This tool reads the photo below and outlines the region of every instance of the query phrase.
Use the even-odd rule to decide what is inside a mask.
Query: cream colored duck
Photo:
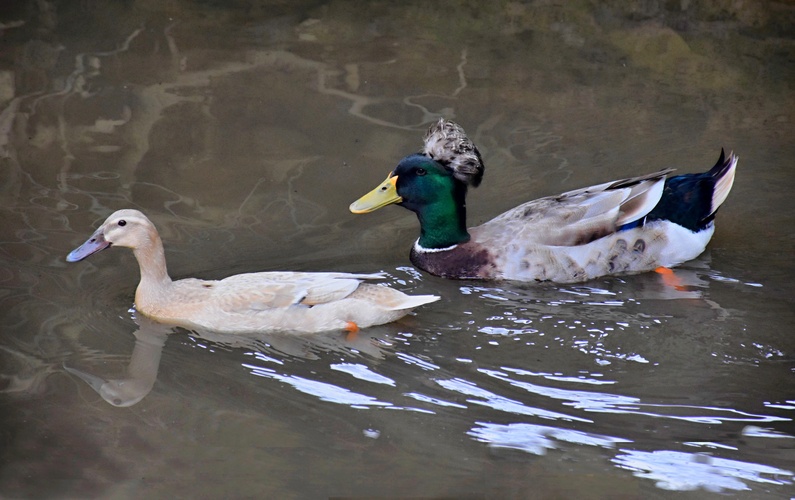
[[[416,213],[420,223],[420,236],[413,246],[409,257],[417,267],[437,276],[464,279],[503,279],[529,281],[579,282],[606,275],[639,272],[674,266],[694,258],[703,252],[713,233],[715,213],[728,196],[734,181],[737,157],[721,155],[716,165],[708,172],[667,177],[672,168],[637,177],[609,182],[527,202],[512,209],[477,227],[466,228],[466,196],[468,186],[478,187],[485,170],[480,153],[458,124],[442,119],[429,128],[422,152],[404,157],[383,183],[351,205],[350,211],[365,214],[394,202]]]
[[[158,321],[191,329],[204,329],[227,333],[288,331],[307,333],[343,329],[352,330],[387,323],[403,317],[416,307],[436,301],[440,297],[431,295],[410,296],[391,288],[361,282],[384,278],[381,274],[321,273],[299,272],[263,272],[236,275],[217,281],[190,278],[174,281],[169,277],[161,238],[152,222],[141,211],[127,209],[114,212],[86,242],[68,255],[66,261],[76,262],[113,245],[131,248],[139,264],[141,278],[135,294],[136,309],[142,314]]]

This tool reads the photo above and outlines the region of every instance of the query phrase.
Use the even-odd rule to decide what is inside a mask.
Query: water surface
[[[520,2],[463,5],[448,1],[400,5],[384,2],[38,2],[3,7],[0,61],[0,324],[0,495],[7,497],[125,498],[194,497],[324,498],[330,496],[700,498],[710,494],[788,498],[794,495],[795,452],[793,204],[795,13],[787,4],[757,2],[720,7],[645,1],[623,7]],[[413,214],[394,206],[362,217],[349,214],[347,205],[380,182],[401,157],[418,149],[424,129],[441,115],[460,122],[479,146],[487,167],[484,184],[469,193],[470,224],[476,224],[528,199],[668,167],[690,172],[708,169],[724,146],[741,157],[735,187],[718,215],[716,235],[705,254],[676,270],[685,287],[672,289],[656,274],[604,278],[577,285],[448,281],[412,269],[407,252],[419,229]],[[138,270],[130,251],[114,248],[75,265],[63,260],[114,209],[144,210],[164,237],[171,276],[212,278],[258,270],[384,271],[393,288],[444,297],[396,323],[348,335],[238,337],[167,329],[135,316],[132,305]]]

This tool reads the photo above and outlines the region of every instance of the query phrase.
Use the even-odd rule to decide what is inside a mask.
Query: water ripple
[[[410,355],[403,353],[397,353],[396,356],[403,361],[408,364],[417,366],[424,370],[428,370],[428,371],[441,369],[440,367],[428,361],[423,360],[418,357]]]
[[[356,363],[341,363],[337,364],[331,364],[330,369],[343,372],[349,374],[355,378],[379,384],[395,386],[395,382],[389,378],[374,372],[364,365]]]
[[[656,481],[656,486],[662,489],[677,491],[688,491],[702,489],[712,492],[723,492],[728,490],[741,491],[751,490],[744,481],[777,485],[792,485],[792,472],[774,467],[753,463],[714,457],[703,454],[695,454],[665,450],[651,452],[621,449],[622,453],[614,458],[613,462],[619,467],[632,471],[635,476]]]
[[[541,418],[554,420],[575,421],[589,423],[593,423],[592,421],[561,413],[527,406],[518,401],[494,394],[484,389],[479,388],[474,383],[458,378],[453,379],[435,381],[442,387],[465,395],[480,398],[483,400],[471,399],[466,399],[470,403],[489,407],[504,412],[515,414],[534,416]]]
[[[546,450],[556,448],[554,440],[575,444],[611,448],[618,443],[627,443],[632,441],[627,439],[553,427],[525,423],[497,424],[492,423],[476,422],[479,427],[475,427],[466,433],[478,441],[488,443],[491,447],[516,449],[538,455],[544,455]]]
[[[373,406],[391,406],[391,403],[380,401],[373,397],[358,393],[352,391],[332,384],[308,379],[297,375],[285,375],[279,374],[270,369],[247,364],[243,364],[244,367],[250,369],[252,374],[257,376],[274,379],[290,385],[300,392],[318,397],[322,401],[330,402],[338,404],[348,405],[353,408],[367,408]]]
[[[505,373],[499,371],[486,369],[478,369],[479,372],[531,393],[557,400],[564,400],[564,405],[590,412],[639,415],[653,417],[681,420],[703,424],[718,424],[733,421],[764,422],[791,421],[786,418],[767,415],[755,414],[729,408],[722,408],[707,406],[642,403],[639,398],[602,392],[573,390],[549,387],[512,379]],[[660,409],[656,413],[645,409]],[[694,410],[703,414],[697,415],[691,414]]]
[[[467,409],[467,406],[451,402],[437,398],[414,392],[404,394],[405,396],[424,402],[444,407],[449,407],[463,409]]]

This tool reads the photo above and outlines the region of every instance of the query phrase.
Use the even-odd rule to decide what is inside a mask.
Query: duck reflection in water
[[[316,336],[295,335],[287,333],[244,335],[195,330],[190,332],[191,337],[200,342],[207,342],[232,349],[244,349],[245,353],[267,358],[286,357],[305,359],[318,359],[320,351],[356,352],[376,360],[385,358],[384,349],[391,345],[388,334],[392,329],[373,327],[364,332],[350,334],[331,332]],[[142,401],[152,390],[157,378],[163,348],[169,335],[179,331],[175,326],[157,322],[133,311],[133,319],[139,328],[133,332],[136,341],[123,378],[107,378],[63,364],[63,368],[69,373],[83,380],[108,403],[117,407],[130,407]]]
[[[83,380],[106,401],[115,407],[128,407],[137,404],[152,390],[157,377],[162,351],[168,335],[174,331],[173,327],[155,322],[142,315],[134,318],[139,328],[134,333],[136,341],[126,372],[126,376],[118,379],[108,379],[64,365],[65,370]]]

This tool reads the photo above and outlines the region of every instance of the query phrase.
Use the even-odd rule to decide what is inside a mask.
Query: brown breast
[[[440,277],[459,279],[491,279],[495,277],[496,269],[492,256],[488,249],[477,243],[471,241],[461,244],[450,250],[430,252],[419,251],[413,245],[410,256],[411,262],[417,267],[427,272]]]

